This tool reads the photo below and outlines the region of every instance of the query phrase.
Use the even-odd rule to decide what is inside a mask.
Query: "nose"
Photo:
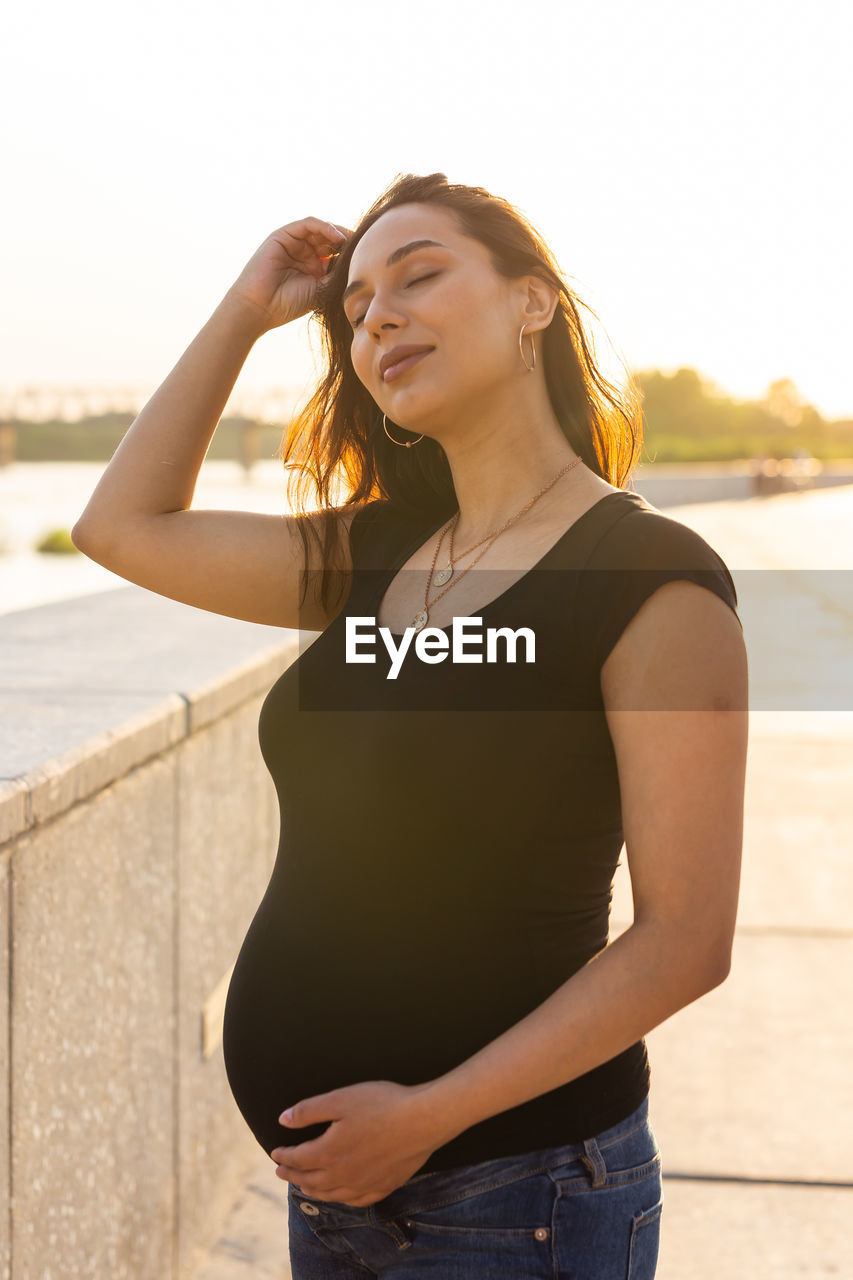
[[[366,329],[378,342],[381,338],[382,332],[405,324],[406,320],[399,307],[395,306],[392,300],[385,297],[378,291],[371,299],[363,319],[363,324]]]

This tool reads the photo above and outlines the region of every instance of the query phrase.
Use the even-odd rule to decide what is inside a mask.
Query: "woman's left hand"
[[[372,1205],[403,1185],[444,1141],[428,1085],[405,1086],[389,1081],[365,1081],[305,1099],[290,1108],[292,1119],[279,1118],[289,1128],[299,1128],[331,1120],[329,1128],[317,1139],[272,1150],[271,1157],[278,1165],[276,1176],[293,1183],[307,1195],[359,1207]]]

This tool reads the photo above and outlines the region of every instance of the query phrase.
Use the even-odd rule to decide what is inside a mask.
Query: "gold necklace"
[[[453,555],[453,541],[454,533],[461,512],[458,510],[440,532],[425,589],[424,607],[412,620],[409,625],[419,632],[427,624],[429,617],[429,609],[463,579],[488,550],[497,537],[520,518],[565,474],[583,460],[577,457],[568,464],[515,515],[496,531],[487,535],[481,541],[455,557]],[[449,563],[436,574],[435,566],[443,540],[448,528],[450,529],[450,542]],[[456,576],[455,572],[455,563],[485,543],[489,543],[476,559]],[[441,585],[453,578],[447,587],[430,601],[428,597],[430,585]]]

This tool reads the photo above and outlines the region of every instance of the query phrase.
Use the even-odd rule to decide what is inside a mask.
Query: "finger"
[[[277,1164],[286,1166],[289,1170],[308,1172],[314,1171],[319,1166],[312,1162],[320,1159],[321,1166],[329,1157],[325,1150],[318,1152],[314,1148],[314,1143],[301,1143],[293,1147],[278,1148],[271,1155]],[[313,1149],[306,1151],[302,1150],[309,1147]]]
[[[301,1194],[328,1201],[338,1203],[353,1204],[357,1202],[362,1194],[356,1191],[354,1187],[346,1185],[333,1186],[308,1180],[308,1184],[304,1182],[292,1183],[293,1189],[297,1195]],[[374,1195],[373,1197],[364,1199],[365,1204],[375,1203],[383,1197]]]
[[[356,1207],[359,1197],[350,1187],[339,1187],[325,1188],[315,1187],[309,1188],[300,1186],[299,1188],[294,1188],[297,1194],[303,1193],[314,1198],[334,1203],[341,1203]]]
[[[282,229],[298,236],[306,236],[318,233],[324,234],[332,230],[337,230],[336,226],[327,220],[320,219],[312,216],[308,216],[285,225]]]
[[[276,1176],[286,1181],[298,1182],[301,1186],[304,1178],[311,1180],[312,1176],[323,1172],[323,1169],[300,1169],[283,1163],[279,1163],[276,1170]]]
[[[333,237],[331,231],[323,233],[315,232],[300,234],[291,227],[285,227],[273,232],[269,238],[283,250],[293,263],[299,264],[300,269],[321,267],[324,272],[326,268],[320,262],[320,252],[338,251],[344,242],[338,236]]]
[[[294,263],[305,264],[313,264],[316,260],[316,253],[314,243],[306,237],[300,237],[293,235],[287,228],[282,228],[271,234],[271,239],[280,246]]]
[[[302,256],[313,260],[313,265],[319,264],[320,270],[317,274],[324,275],[343,247],[346,237],[335,228],[330,226],[329,230],[311,232],[303,242],[305,246],[305,252]]]
[[[343,1113],[342,1109],[348,1090],[332,1090],[332,1091],[302,1099],[286,1108],[279,1116],[279,1124],[291,1124],[296,1128],[303,1128],[315,1123],[321,1123],[327,1120],[338,1120]]]
[[[335,224],[330,222],[312,217],[308,217],[286,225],[278,230],[298,240],[309,241],[321,240],[325,243],[340,244],[349,233]]]

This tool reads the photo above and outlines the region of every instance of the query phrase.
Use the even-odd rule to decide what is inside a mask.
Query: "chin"
[[[406,391],[395,398],[394,404],[386,411],[388,420],[409,431],[435,434],[432,429],[444,423],[451,423],[464,411],[464,404],[460,397],[437,393],[430,394],[422,393],[412,388],[411,392]]]

